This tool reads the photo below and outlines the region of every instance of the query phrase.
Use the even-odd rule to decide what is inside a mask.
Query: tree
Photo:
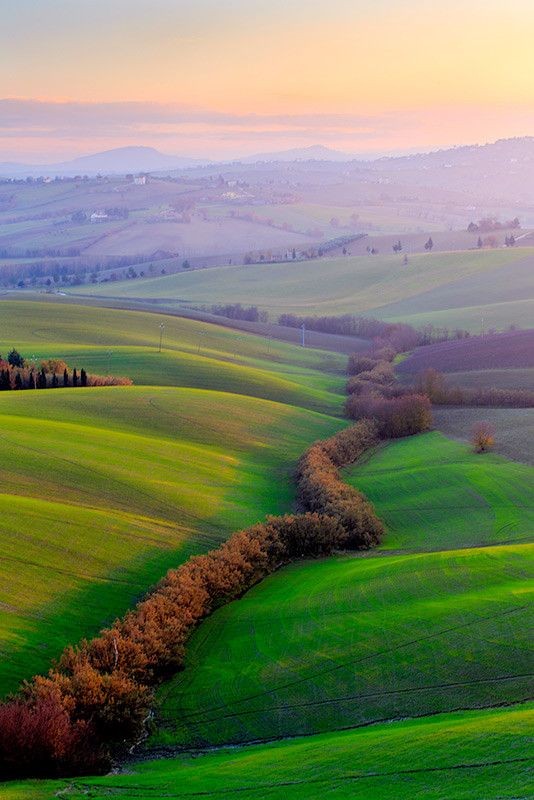
[[[54,373],[52,377],[52,382],[51,384],[52,388],[57,388],[59,383],[58,378],[56,373]]]
[[[17,367],[22,368],[24,367],[24,359],[14,347],[9,353],[7,359],[8,363],[13,367]]]
[[[83,388],[87,386],[87,375],[86,371],[82,367],[80,374],[80,384]]]
[[[73,387],[77,387],[78,383],[78,377],[76,368],[73,369],[72,380],[72,385]]]
[[[477,243],[477,246],[480,250],[483,246],[483,241],[481,237],[479,235]]]
[[[402,244],[400,240],[397,241],[397,242],[393,244],[392,248],[395,253],[401,252],[402,250]]]
[[[486,421],[482,421],[475,424],[472,430],[472,442],[476,453],[481,453],[486,452],[494,446],[495,440],[495,430],[491,423]]]
[[[47,381],[46,374],[44,370],[45,369],[41,369],[38,374],[37,383],[37,388],[40,389],[46,389],[47,387]]]
[[[35,376],[33,370],[30,371],[28,386],[28,389],[36,389],[36,385]]]
[[[190,262],[187,259],[182,262],[182,268],[185,269],[189,269],[191,265],[190,266]]]
[[[434,245],[433,241],[431,237],[429,237],[429,238],[425,244],[424,246],[426,251],[432,251]]]
[[[67,368],[65,368],[63,374],[63,385],[64,387],[68,387],[69,385],[69,381],[68,372]]]
[[[15,381],[14,388],[17,390],[21,390],[23,387],[22,380],[19,372],[17,372],[15,376]]]

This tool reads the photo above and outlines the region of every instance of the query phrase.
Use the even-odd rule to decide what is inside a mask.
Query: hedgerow
[[[67,648],[46,676],[37,676],[23,686],[21,693],[0,706],[0,774],[3,778],[68,774],[107,770],[115,757],[136,742],[145,732],[158,683],[183,666],[187,640],[200,622],[218,607],[241,596],[255,584],[284,565],[301,558],[324,556],[340,549],[366,549],[379,544],[384,528],[367,498],[342,481],[338,470],[354,462],[383,438],[408,435],[428,428],[431,422],[428,396],[402,393],[396,397],[391,364],[377,353],[373,362],[353,359],[351,368],[360,370],[354,378],[364,389],[349,395],[346,412],[360,421],[330,438],[313,444],[300,459],[296,472],[298,513],[272,518],[234,534],[221,546],[204,555],[195,556],[176,569],[170,570],[153,592],[126,615],[96,637]]]

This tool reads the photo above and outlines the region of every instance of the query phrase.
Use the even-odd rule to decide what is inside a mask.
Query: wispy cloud
[[[206,155],[206,150],[220,143],[227,149],[233,144],[237,147],[278,141],[333,142],[350,139],[355,143],[374,140],[377,136],[382,137],[397,127],[389,117],[354,114],[269,114],[227,113],[194,107],[140,102],[91,103],[55,102],[9,98],[0,100],[0,139],[41,140],[45,146],[51,142],[85,142],[90,139],[114,142],[118,145],[135,141],[139,143],[163,142],[179,145],[194,139],[200,152]]]

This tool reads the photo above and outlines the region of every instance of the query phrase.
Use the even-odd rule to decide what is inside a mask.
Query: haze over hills
[[[209,159],[198,159],[164,154],[152,147],[140,146],[127,146],[96,153],[57,163],[36,165],[6,162],[0,164],[0,174],[8,177],[34,175],[53,176],[57,175],[68,176],[79,174],[95,175],[99,173],[106,174],[121,174],[133,172],[177,169],[209,163]]]
[[[355,153],[344,152],[319,144],[299,148],[261,153],[230,159],[195,158],[163,153],[153,147],[141,146],[126,146],[82,156],[61,162],[46,164],[32,164],[17,162],[0,162],[0,176],[7,177],[46,176],[71,176],[79,174],[123,174],[131,172],[165,172],[214,165],[277,163],[317,161],[335,163],[353,162],[379,172],[392,172],[413,170],[426,172],[435,169],[489,169],[493,174],[496,170],[513,175],[520,164],[522,169],[534,163],[534,137],[527,136],[500,140],[492,143],[456,146],[452,148],[407,154],[364,157]]]

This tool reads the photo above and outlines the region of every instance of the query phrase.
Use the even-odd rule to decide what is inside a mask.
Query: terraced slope
[[[512,323],[527,326],[532,323],[534,302],[534,250],[530,248],[482,251],[472,250],[460,252],[409,255],[409,263],[404,265],[402,256],[383,254],[374,257],[359,256],[301,262],[214,268],[148,279],[83,287],[82,292],[91,296],[141,299],[160,298],[171,304],[207,304],[225,302],[257,303],[274,315],[284,312],[319,314],[363,313],[389,320],[406,320],[418,325],[432,321],[440,326],[463,327],[479,332],[483,316],[485,326],[502,328]]]
[[[409,797],[415,800],[474,800],[514,800],[531,796],[533,786],[532,763],[529,748],[534,715],[532,704],[510,708],[450,714],[304,738],[211,753],[130,764],[123,774],[74,780],[15,783],[3,786],[4,800],[76,800],[89,797],[94,799],[150,800],[154,798],[237,797],[247,800],[306,800],[325,796],[334,800],[396,800]]]
[[[353,471],[351,480],[371,498],[389,527],[384,550],[361,557],[344,557],[292,566],[265,580],[243,599],[215,613],[194,636],[189,651],[189,667],[161,689],[161,727],[151,740],[153,745],[205,746],[324,732],[386,720],[522,701],[528,698],[531,668],[528,640],[528,585],[533,573],[534,510],[532,506],[534,470],[496,457],[476,460],[463,446],[434,433],[392,443]]]

